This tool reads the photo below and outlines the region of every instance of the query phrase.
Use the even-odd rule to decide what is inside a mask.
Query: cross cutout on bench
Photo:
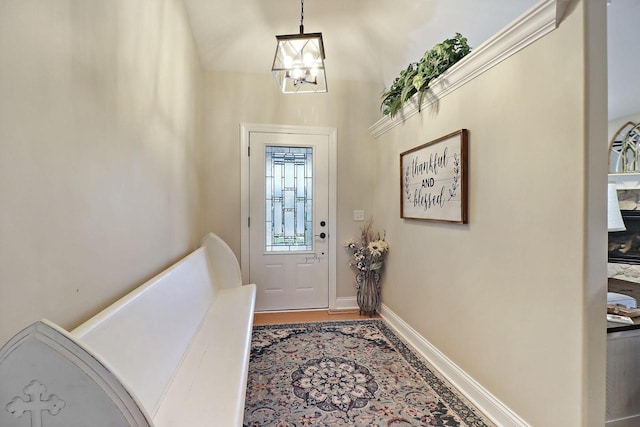
[[[42,427],[42,411],[47,411],[52,415],[56,415],[65,407],[65,401],[59,399],[57,395],[44,396],[47,388],[36,380],[32,380],[24,389],[24,393],[30,398],[26,401],[20,396],[16,396],[6,405],[6,410],[17,418],[22,416],[26,412],[31,412],[31,427]]]

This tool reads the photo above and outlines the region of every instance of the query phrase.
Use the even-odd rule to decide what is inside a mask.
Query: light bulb
[[[306,67],[312,67],[314,63],[314,58],[312,54],[308,52],[304,54],[303,58],[303,62]]]
[[[304,74],[302,70],[299,68],[297,67],[293,69],[292,73],[292,77],[295,79],[300,79]]]
[[[287,56],[285,56],[283,61],[284,63],[284,67],[287,69],[291,69],[293,66],[293,60],[291,57]]]

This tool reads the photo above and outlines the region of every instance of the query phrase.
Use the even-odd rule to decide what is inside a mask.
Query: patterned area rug
[[[363,320],[314,323],[255,326],[253,332],[244,422],[245,427],[264,426],[339,426],[343,425],[364,426],[451,426],[466,427],[495,426],[460,395],[421,358],[411,351],[390,329],[383,320]]]

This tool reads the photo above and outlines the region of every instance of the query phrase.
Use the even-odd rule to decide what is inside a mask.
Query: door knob
[[[315,237],[321,237],[319,238],[324,239],[326,237],[326,233],[322,232],[318,235],[315,235]]]

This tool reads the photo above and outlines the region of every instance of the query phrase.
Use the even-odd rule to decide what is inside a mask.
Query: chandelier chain
[[[301,15],[300,28],[300,32],[303,33],[304,29],[304,23],[303,25],[304,15],[304,0],[301,0]]]

